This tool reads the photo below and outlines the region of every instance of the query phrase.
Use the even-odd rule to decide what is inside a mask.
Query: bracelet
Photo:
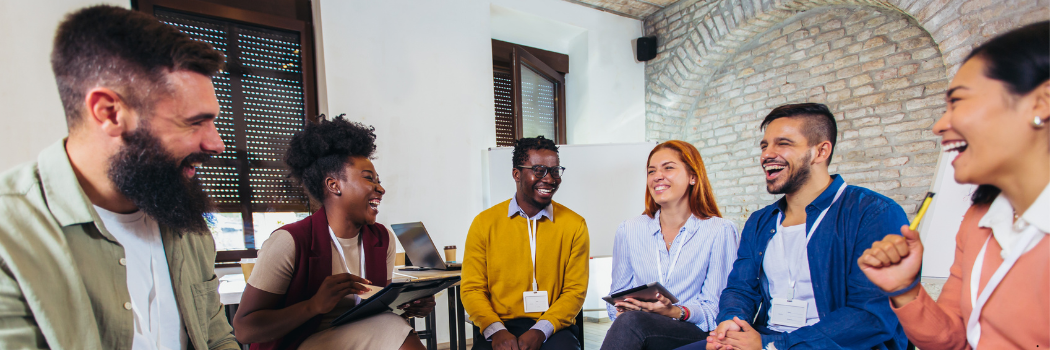
[[[684,315],[681,320],[682,321],[687,321],[690,317],[691,314],[689,309],[686,307],[681,305],[679,306],[683,311]]]
[[[920,278],[917,276],[910,285],[904,288],[897,291],[891,292],[883,292],[884,295],[888,297],[895,297],[906,293],[915,288],[919,283]]]

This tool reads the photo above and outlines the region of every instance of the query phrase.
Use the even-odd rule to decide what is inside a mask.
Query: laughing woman
[[[726,284],[728,275],[737,255],[739,235],[734,224],[720,216],[701,156],[695,147],[683,141],[673,140],[658,145],[651,151],[647,165],[646,209],[643,215],[624,221],[617,230],[614,246],[612,293],[658,281],[680,301],[676,305],[663,295],[657,300],[646,301],[630,299],[607,306],[610,318],[615,319],[600,349],[670,349],[705,339],[709,331],[716,327],[715,317],[718,312],[719,297]]]
[[[385,192],[371,158],[375,150],[375,135],[372,128],[337,117],[333,120],[307,124],[304,130],[292,138],[285,158],[293,178],[301,182],[311,196],[323,204],[322,208],[309,217],[275,231],[262,248],[233,322],[238,341],[252,344],[251,349],[424,349],[419,338],[403,318],[390,312],[331,328],[331,321],[354,306],[358,300],[357,295],[366,291],[365,285],[386,286],[392,277],[395,253],[394,234],[376,221],[379,205]],[[430,313],[434,305],[433,296],[400,306],[408,316],[422,316]]]
[[[1050,52],[1050,22],[1040,22],[1006,33],[973,50],[952,81],[947,92],[948,109],[934,127],[946,152],[958,153],[952,162],[956,182],[980,185],[957,233],[955,257],[949,276],[938,299],[934,301],[918,283],[923,251],[918,233],[904,226],[900,229],[903,236],[891,235],[875,243],[858,260],[860,267],[871,281],[890,295],[890,302],[908,337],[920,349],[1045,349],[1050,346],[1050,267],[1050,181]]]

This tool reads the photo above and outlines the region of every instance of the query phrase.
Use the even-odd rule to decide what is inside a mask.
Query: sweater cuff
[[[487,327],[483,332],[483,336],[484,336],[486,341],[491,341],[492,336],[499,331],[506,330],[505,325],[501,322],[494,322]]]
[[[540,320],[529,329],[534,329],[539,330],[544,333],[545,337],[544,342],[549,339],[553,332],[554,332],[554,328],[553,324],[549,321],[545,320]]]

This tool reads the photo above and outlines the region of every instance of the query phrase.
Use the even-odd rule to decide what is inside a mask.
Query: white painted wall
[[[0,173],[24,162],[35,160],[39,151],[67,135],[64,113],[50,66],[50,56],[53,37],[58,24],[67,13],[89,5],[102,4],[129,7],[129,1],[97,0],[55,0],[42,2],[30,1],[0,1],[0,34],[0,47],[6,48],[0,51],[0,82],[0,102],[4,107],[3,126],[0,130]]]
[[[387,193],[380,208],[379,221],[385,223],[424,221],[438,246],[458,245],[461,260],[467,230],[475,215],[484,209],[486,177],[485,150],[495,145],[491,39],[495,38],[570,55],[570,72],[566,80],[569,143],[644,142],[644,64],[635,62],[630,41],[642,35],[641,22],[558,0],[472,0],[452,1],[390,0],[386,1],[340,0],[320,0],[320,7],[329,113],[348,113],[347,117],[376,127],[378,148],[376,164]],[[447,328],[446,301],[438,300],[438,330]],[[447,341],[447,334],[439,331],[439,342]]]

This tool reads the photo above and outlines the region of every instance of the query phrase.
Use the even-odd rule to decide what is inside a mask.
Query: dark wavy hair
[[[834,115],[830,111],[826,105],[818,103],[801,103],[784,105],[774,108],[764,119],[760,126],[762,131],[772,122],[777,119],[784,118],[802,118],[804,123],[802,132],[807,139],[807,143],[811,146],[824,141],[829,141],[832,147],[827,159],[826,164],[830,165],[831,160],[837,140],[837,126]]]
[[[51,64],[67,119],[67,126],[71,131],[79,124],[86,91],[96,86],[106,87],[118,93],[127,105],[145,116],[151,114],[153,102],[170,91],[165,74],[186,69],[209,77],[223,67],[225,56],[207,43],[193,39],[175,27],[161,22],[146,13],[107,5],[99,5],[85,8],[69,14],[59,26],[55,35],[51,57]]]
[[[533,150],[551,150],[558,154],[558,149],[553,140],[547,139],[542,135],[535,138],[523,138],[516,140],[512,156],[512,163],[515,168],[524,164],[528,158],[528,151]]]
[[[1002,82],[1010,93],[1016,96],[1024,96],[1031,92],[1050,78],[1050,21],[1042,21],[1021,27],[996,37],[974,49],[964,62],[974,58],[979,58],[986,64],[984,76]],[[1001,191],[993,185],[981,184],[971,197],[974,204],[987,204],[992,202]]]
[[[346,120],[343,114],[327,121],[322,114],[316,123],[308,122],[303,130],[294,135],[285,156],[285,161],[290,169],[290,176],[301,183],[314,199],[323,202],[325,191],[325,178],[330,177],[345,179],[345,166],[352,161],[350,157],[364,157],[372,160],[376,149],[374,127]]]

